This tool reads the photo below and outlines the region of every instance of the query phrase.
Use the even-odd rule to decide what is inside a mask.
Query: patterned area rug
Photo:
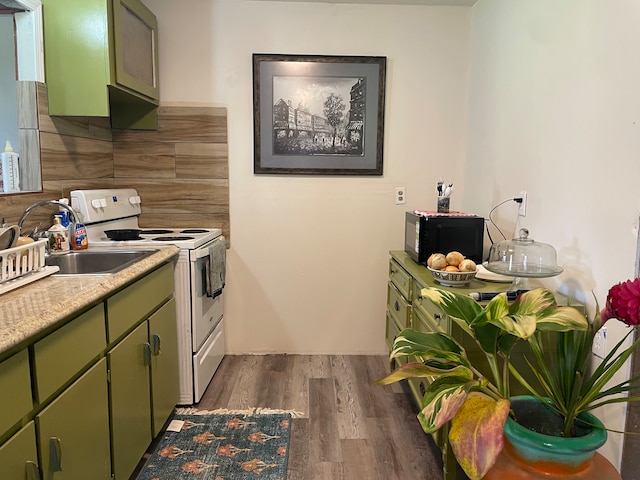
[[[250,412],[222,413],[178,409],[177,413],[161,439],[153,454],[146,463],[139,475],[138,480],[249,480],[282,480],[286,479],[292,413],[275,411],[255,410]]]

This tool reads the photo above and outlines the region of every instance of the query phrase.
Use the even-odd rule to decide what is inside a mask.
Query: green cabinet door
[[[26,349],[19,352],[1,363],[0,364],[0,410],[2,413],[0,416],[0,442],[7,436],[9,430],[13,428],[26,415],[33,409],[29,362],[28,352]]]
[[[148,342],[148,329],[147,322],[143,322],[108,353],[110,376],[110,388],[113,458],[113,469],[116,479],[128,479],[145,452],[152,439],[151,426],[150,377],[149,373],[150,349]]]
[[[4,444],[0,448],[0,470],[3,480],[39,480],[39,473],[36,446],[35,423],[31,421]]]
[[[176,306],[175,300],[171,299],[149,318],[149,331],[152,355],[151,362],[152,398],[153,422],[153,436],[158,435],[162,427],[173,411],[179,397],[179,368],[177,339]]]
[[[106,359],[102,359],[77,380],[48,406],[36,416],[40,457],[40,463],[43,480],[103,480],[111,479],[107,381]]]
[[[112,128],[157,129],[157,110],[159,102],[158,75],[158,41],[157,22],[152,12],[139,0],[42,0],[44,12],[43,17],[44,27],[43,36],[46,57],[45,66],[48,91],[49,115],[112,117]]]

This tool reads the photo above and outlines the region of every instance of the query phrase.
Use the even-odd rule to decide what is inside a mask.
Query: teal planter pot
[[[568,438],[561,436],[563,424],[561,417],[532,396],[517,396],[510,399],[515,418],[508,417],[504,429],[505,445],[496,463],[482,480],[597,480],[621,480],[621,476],[609,461],[596,451],[607,441],[607,432],[603,424],[593,415],[586,413],[578,417],[585,421],[577,427],[577,436]]]
[[[546,407],[534,397],[528,396],[511,397],[511,408],[515,413],[517,421],[508,416],[504,429],[505,436],[522,459],[528,462],[550,461],[577,468],[592,457],[597,449],[604,445],[607,439],[607,432],[602,422],[590,413],[583,413],[579,418],[587,423],[578,426],[577,437],[566,438],[561,436],[562,426],[562,418],[555,412]],[[546,434],[531,429],[543,430]]]

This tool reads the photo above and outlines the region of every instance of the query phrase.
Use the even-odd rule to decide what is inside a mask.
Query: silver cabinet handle
[[[50,437],[50,471],[62,471],[61,460],[62,462],[61,440],[57,437]]]
[[[400,307],[398,301],[396,300],[394,304],[394,308],[397,313],[400,309]]]
[[[25,462],[25,470],[26,480],[39,480],[40,478],[40,474],[38,466],[35,462],[29,460]]]
[[[146,341],[143,345],[143,365],[148,367],[151,363],[151,345],[147,342]]]
[[[157,356],[160,355],[161,351],[161,339],[159,335],[157,334],[153,334],[152,337],[152,351],[153,355]]]

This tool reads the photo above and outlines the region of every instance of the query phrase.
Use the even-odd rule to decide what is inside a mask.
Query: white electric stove
[[[175,272],[175,291],[178,334],[178,347],[180,367],[180,405],[189,405],[198,402],[210,382],[224,355],[223,289],[212,293],[207,285],[207,276],[210,265],[210,257],[212,250],[218,255],[225,255],[225,249],[213,244],[225,241],[220,228],[177,228],[165,226],[141,229],[138,225],[138,217],[141,213],[142,200],[135,189],[101,189],[97,190],[76,190],[71,192],[71,206],[80,212],[86,228],[90,248],[104,246],[128,248],[132,246],[176,245],[180,250]],[[104,233],[111,230],[140,230],[137,237],[126,240],[112,240]]]

